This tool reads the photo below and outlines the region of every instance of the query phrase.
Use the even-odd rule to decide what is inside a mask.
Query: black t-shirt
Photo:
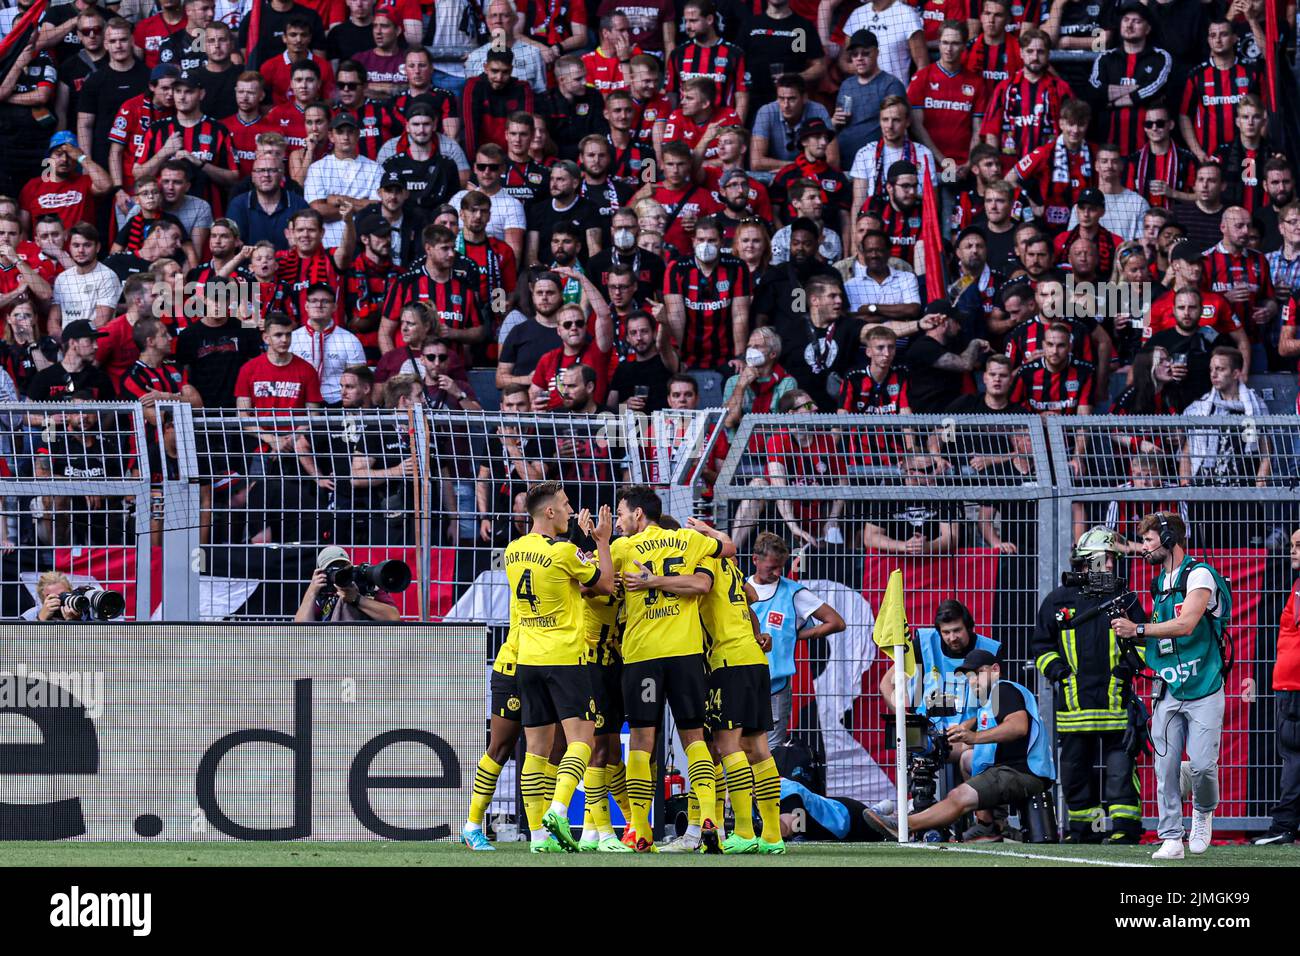
[[[993,765],[1008,767],[1026,773],[1030,772],[1027,758],[1031,733],[1027,732],[1023,737],[995,744]],[[1023,693],[1001,680],[992,690],[992,704],[995,717],[999,726],[1016,713],[1027,711]]]
[[[373,25],[360,26],[347,19],[331,28],[326,39],[326,50],[327,58],[333,61],[341,61],[355,58],[358,53],[376,48],[373,36]]]
[[[120,280],[124,281],[132,275],[140,274],[149,271],[152,263],[133,253],[124,251],[105,256],[102,261],[115,273]]]
[[[545,119],[549,133],[558,150],[559,158],[576,161],[578,157],[578,145],[586,135],[608,133],[609,127],[604,117],[604,105],[602,95],[594,89],[583,92],[571,103],[556,89],[538,98],[537,113]]]
[[[116,397],[116,391],[108,377],[97,365],[87,365],[76,373],[71,373],[60,363],[56,363],[34,374],[27,392],[30,401],[61,401],[69,392],[90,389],[98,400],[110,400]]]
[[[816,259],[801,265],[789,262],[770,266],[756,284],[752,312],[754,316],[766,316],[772,324],[778,326],[793,321],[802,324],[806,322],[806,295],[803,285],[815,276],[828,276],[842,283],[841,275],[830,266]]]
[[[513,364],[511,374],[516,376],[529,375],[535,370],[542,356],[562,344],[556,330],[542,325],[534,319],[529,319],[512,328],[501,347],[500,361]]]
[[[209,116],[224,121],[237,113],[237,104],[235,98],[235,87],[241,70],[234,66],[220,72],[215,72],[206,66],[197,71],[200,85],[204,91],[203,101],[203,109]]]
[[[256,330],[243,327],[238,319],[231,318],[222,326],[213,328],[200,321],[181,331],[178,337],[175,356],[177,364],[188,371],[190,382],[200,394],[206,407],[232,408],[236,406],[234,391],[240,368],[250,359],[262,354],[261,341]]]
[[[955,502],[924,499],[913,501],[878,501],[869,503],[865,511],[866,521],[880,528],[885,535],[896,541],[907,541],[919,532],[926,541],[932,541],[939,537],[942,523],[956,523],[960,517]]]
[[[47,457],[51,473],[57,477],[78,478],[96,480],[121,478],[125,475],[123,449],[115,435],[96,435],[93,443],[87,444],[80,435],[59,429],[51,439],[40,448],[39,453]]]
[[[540,200],[529,208],[527,217],[529,229],[539,234],[539,259],[550,261],[551,239],[555,227],[561,223],[566,223],[578,228],[580,245],[579,258],[585,266],[590,255],[586,241],[586,230],[603,227],[596,204],[582,198],[575,198],[574,203],[562,211],[557,211],[552,198],[548,197]]]
[[[936,364],[944,354],[956,354],[926,334],[912,340],[901,360],[914,373],[909,382],[909,397],[911,410],[919,414],[937,413],[949,406],[962,392],[964,373],[950,372],[936,368]]]
[[[150,71],[142,61],[136,60],[128,70],[119,72],[106,64],[89,75],[82,87],[78,108],[79,112],[94,114],[93,138],[91,155],[95,162],[107,168],[110,141],[107,136],[119,109],[127,100],[148,90]]]
[[[444,203],[460,189],[459,176],[454,160],[436,152],[429,161],[416,160],[408,154],[395,155],[383,163],[384,174],[395,173],[402,178],[410,194],[409,202],[424,210],[431,210]]]
[[[62,62],[58,68],[59,82],[67,86],[69,91],[67,113],[70,122],[74,123],[79,107],[80,92],[86,80],[97,68],[106,64],[106,57],[97,62],[90,61],[84,50]]]
[[[668,380],[670,373],[665,365],[661,356],[655,355],[652,359],[644,361],[623,361],[616,369],[610,384],[611,391],[617,392],[620,404],[625,402],[634,396],[635,389],[640,385],[648,388],[647,400],[643,413],[649,415],[668,406]]]
[[[164,39],[159,48],[159,64],[172,64],[177,66],[184,72],[194,72],[205,66],[208,59],[203,47],[203,36],[192,37],[186,28],[182,28]],[[204,112],[214,115],[209,108],[205,97]]]
[[[773,326],[783,342],[778,364],[795,377],[800,388],[806,391],[824,413],[834,412],[838,405],[839,379],[859,362],[861,350],[860,337],[864,322],[854,317],[839,317],[829,328],[817,329],[807,317],[791,315],[774,321]]]
[[[784,73],[799,73],[824,56],[824,49],[815,25],[805,18],[793,13],[783,19],[772,18],[764,12],[744,19],[737,32],[737,43],[744,50],[746,73],[750,105],[744,122],[751,127],[758,108],[763,104],[774,101],[776,96],[773,66],[780,63]]]
[[[1020,266],[1014,250],[1014,227],[1002,233],[995,232],[989,228],[987,220],[982,214],[974,220],[973,224],[985,238],[987,250],[987,263],[991,269],[1006,275]]]
[[[1012,448],[1011,437],[1005,427],[968,425],[958,421],[951,435],[952,441],[941,441],[941,453],[957,470],[968,464],[971,456],[996,457],[1011,454]],[[995,409],[988,407],[982,394],[961,395],[942,410],[946,415],[976,415],[1033,414],[1023,404],[1008,403],[1005,408]]]
[[[357,456],[369,458],[373,470],[384,470],[395,467],[412,455],[406,429],[388,421],[376,421],[368,424],[362,434]],[[384,502],[410,484],[409,478],[395,477],[380,479],[372,479],[366,486],[354,490],[353,495],[359,507],[368,504],[368,511],[389,511]]]
[[[1220,335],[1210,326],[1200,326],[1192,336],[1184,336],[1174,327],[1152,335],[1147,348],[1164,348],[1171,357],[1186,356],[1188,372],[1182,381],[1170,381],[1164,388],[1165,399],[1176,409],[1183,409],[1210,390],[1209,364],[1213,349],[1221,345],[1230,346],[1234,344],[1230,338]]]

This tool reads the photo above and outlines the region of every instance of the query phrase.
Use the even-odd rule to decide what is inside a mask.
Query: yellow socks
[[[568,806],[579,783],[584,777],[591,754],[591,748],[588,744],[578,741],[572,741],[568,745],[559,765],[554,782],[554,790],[549,809],[563,815],[567,813]]]
[[[628,753],[626,767],[626,777],[627,789],[631,810],[631,824],[639,839],[645,839],[650,842],[653,838],[649,820],[654,791],[654,782],[651,775],[650,756],[648,752],[632,750]]]
[[[716,808],[714,766],[707,744],[700,740],[687,745],[686,752],[691,789],[699,799],[702,826],[705,821],[715,822]]]
[[[714,820],[720,829],[723,825],[725,811],[727,788],[723,763],[714,763],[715,797],[716,810]]]
[[[545,800],[548,805],[552,801],[554,796],[559,769],[558,765],[551,763],[548,758],[545,762],[544,771],[546,781]]]
[[[468,818],[468,824],[473,828],[480,828],[487,808],[493,797],[497,781],[503,768],[485,753],[479,760],[474,776],[472,794]]]
[[[619,807],[625,821],[631,821],[631,810],[628,797],[625,765],[621,761],[617,763],[607,763],[606,770],[609,795]]]
[[[584,777],[585,800],[584,835],[589,827],[601,837],[613,836],[608,800],[607,767],[588,767]]]
[[[724,756],[722,762],[725,773],[727,790],[732,806],[735,819],[734,832],[744,839],[754,838],[753,817],[753,793],[755,778],[744,752],[735,752]]]
[[[780,842],[780,777],[774,759],[770,757],[765,760],[752,766],[754,778],[754,794],[762,824],[762,835],[764,842],[771,843]]]
[[[547,784],[546,771],[547,761],[545,757],[526,752],[521,775],[521,788],[528,825],[535,839],[545,839],[547,835],[543,828],[542,819],[546,810],[546,798]]]

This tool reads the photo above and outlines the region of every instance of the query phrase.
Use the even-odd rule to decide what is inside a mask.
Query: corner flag
[[[905,668],[905,675],[910,678],[916,674],[917,666],[914,649],[910,638],[903,598],[903,578],[901,570],[895,569],[891,573],[884,596],[877,615],[873,631],[873,639],[878,646],[887,649],[898,646],[904,647],[903,657]]]

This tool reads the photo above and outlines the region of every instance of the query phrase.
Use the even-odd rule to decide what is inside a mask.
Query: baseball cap
[[[197,74],[192,72],[184,71],[175,76],[174,86],[185,86],[197,89],[201,87]]]
[[[348,112],[341,112],[334,116],[330,123],[330,129],[335,130],[345,127],[359,128],[358,122],[355,116]]]
[[[155,83],[164,79],[171,79],[175,80],[181,76],[181,69],[175,64],[171,63],[157,64],[152,70],[150,74],[150,82]]]
[[[321,549],[317,556],[316,567],[317,570],[324,570],[332,564],[340,562],[350,563],[350,557],[347,551],[343,548],[334,544]]]
[[[1201,262],[1203,257],[1202,253],[1191,241],[1184,239],[1175,243],[1169,253],[1169,260],[1174,261],[1179,261],[1195,263]]]
[[[61,147],[67,145],[77,145],[77,140],[75,134],[68,130],[62,130],[53,134],[49,142],[47,153],[48,156]]]
[[[1142,16],[1147,22],[1149,26],[1156,26],[1155,21],[1151,12],[1141,0],[1124,0],[1117,9],[1116,13],[1117,17],[1121,17],[1129,13],[1136,13]]]
[[[864,29],[860,29],[855,31],[850,37],[847,46],[848,51],[857,48],[864,48],[873,49],[879,46],[878,40],[870,30]]]
[[[729,183],[738,179],[748,182],[748,175],[744,170],[739,168],[734,168],[723,173],[719,180],[719,188],[725,188]]]
[[[949,300],[940,298],[932,300],[926,304],[923,314],[927,315],[934,314],[939,314],[951,317],[956,317],[956,311],[952,304]]]
[[[890,165],[887,172],[887,182],[892,183],[896,182],[898,178],[907,175],[919,175],[917,166],[912,162],[905,160],[898,160]]]
[[[391,234],[393,227],[381,215],[370,214],[360,218],[356,224],[356,231],[359,236],[383,236]]]
[[[987,650],[977,648],[970,652],[956,669],[958,673],[977,670],[983,667],[998,664],[997,657]]]
[[[1086,188],[1080,194],[1075,204],[1081,206],[1086,205],[1104,209],[1106,204],[1104,196],[1097,188]]]
[[[396,170],[391,170],[384,173],[380,184],[380,188],[397,189],[407,189],[406,182]]]
[[[836,133],[820,117],[810,119],[801,125],[797,132],[797,142],[802,143],[808,136],[821,134],[833,138]]]
[[[107,333],[96,330],[88,320],[76,320],[63,327],[61,337],[62,342],[66,344],[74,340],[91,338],[96,339],[106,337]]]
[[[308,295],[314,291],[323,290],[334,296],[336,291],[329,283],[322,280],[320,280],[309,283],[304,291],[304,295]]]
[[[386,5],[380,5],[375,7],[373,14],[374,19],[383,18],[388,20],[395,25],[400,25],[400,20],[394,8]]]

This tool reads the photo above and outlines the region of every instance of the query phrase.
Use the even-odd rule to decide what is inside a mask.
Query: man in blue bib
[[[1000,667],[993,653],[977,648],[969,653],[957,671],[967,674],[979,703],[976,715],[948,729],[948,740],[969,746],[965,760],[970,760],[970,779],[953,789],[943,800],[921,812],[908,816],[909,831],[916,833],[943,828],[968,813],[1022,802],[1050,788],[1056,773],[1050,736],[1046,733],[1034,695],[1020,684],[1000,678]],[[897,839],[898,818],[867,807],[864,812],[865,822],[884,836]]]

